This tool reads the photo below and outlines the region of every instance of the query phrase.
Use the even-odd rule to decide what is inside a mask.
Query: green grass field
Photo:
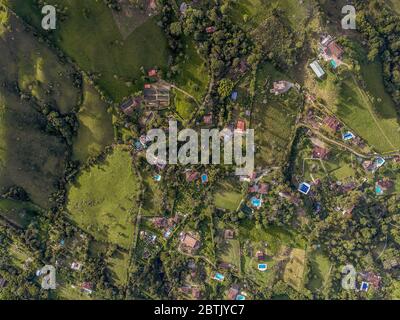
[[[30,258],[29,249],[22,245],[21,244],[13,243],[9,248],[10,256],[11,254],[13,264],[17,267],[21,269],[24,269],[24,265],[26,261],[26,260]]]
[[[328,258],[319,250],[312,252],[309,257],[310,261],[311,269],[308,271],[310,272],[309,279],[307,286],[311,291],[316,292],[320,291],[323,287],[327,280],[329,275],[331,264]]]
[[[8,220],[23,228],[27,227],[34,218],[38,212],[38,208],[29,202],[24,202],[6,199],[0,199],[0,216],[2,216]]]
[[[80,92],[73,85],[73,68],[59,60],[57,56],[44,44],[38,41],[31,32],[25,31],[23,23],[8,11],[2,11],[2,20],[10,26],[7,30],[2,30],[0,44],[1,57],[0,62],[0,81],[3,85],[0,90],[0,193],[11,186],[16,185],[23,187],[29,194],[33,202],[43,207],[49,207],[49,195],[56,190],[57,182],[63,173],[66,147],[60,139],[46,132],[47,120],[38,110],[46,103],[63,113],[69,112],[78,104]],[[34,97],[35,101],[21,100],[16,89],[16,84],[22,92]]]
[[[354,132],[365,140],[369,146],[373,147],[377,152],[388,152],[400,149],[400,128],[395,106],[391,98],[385,90],[383,83],[382,71],[382,67],[380,62],[369,63],[365,62],[365,52],[355,43],[354,45],[361,61],[361,73],[366,85],[365,90],[360,86],[350,72],[345,75],[346,79],[341,82],[337,79],[336,75],[326,68],[327,75],[326,79],[318,81],[313,81],[307,84],[313,88],[319,98],[323,100],[325,105],[338,115],[345,124],[351,128]],[[343,66],[340,68],[347,68]]]
[[[151,175],[146,175],[144,178],[144,182],[146,189],[144,197],[144,202],[141,213],[147,216],[154,216],[161,215],[163,210],[163,205],[162,201],[163,193],[163,181],[157,182],[154,179]]]
[[[112,144],[114,137],[111,115],[107,111],[107,104],[102,101],[99,95],[93,87],[85,80],[83,90],[84,88],[83,102],[78,113],[79,129],[73,145],[73,153],[74,157],[84,163],[88,157],[92,157],[97,155],[102,151],[105,146]]]
[[[196,110],[196,105],[195,103],[192,99],[181,92],[174,90],[174,103],[176,112],[183,120],[187,121],[191,119],[195,110]]]
[[[54,35],[54,39],[57,45],[68,55],[84,70],[89,73],[95,73],[99,76],[97,82],[106,94],[118,102],[124,97],[142,88],[143,83],[140,70],[142,66],[147,69],[156,66],[162,68],[166,67],[168,55],[167,43],[162,30],[157,24],[158,18],[154,16],[139,26],[124,40],[115,22],[111,11],[103,1],[90,1],[70,0],[66,6],[63,0],[53,0],[51,4],[57,4],[59,8],[66,8],[66,18],[60,21]],[[33,5],[33,0],[18,0],[10,3],[18,14],[38,27],[38,17],[40,10]],[[131,23],[136,23],[133,19]]]
[[[76,184],[69,186],[67,209],[69,213],[69,217],[82,228],[94,236],[96,240],[117,244],[127,250],[132,243],[134,230],[133,217],[137,210],[137,206],[135,201],[138,190],[137,179],[136,175],[131,166],[131,159],[130,154],[120,148],[116,148],[112,154],[108,156],[103,164],[91,167],[89,171],[82,172],[78,178]]]
[[[268,92],[272,87],[273,81],[282,80],[289,80],[287,76],[283,75],[268,63],[261,66],[258,71],[256,89],[256,95],[252,115],[252,126],[255,131],[256,155],[255,164],[264,166],[282,163],[285,159],[286,151],[290,142],[291,137],[294,131],[294,125],[297,114],[300,109],[300,105],[297,101],[298,95],[294,88],[283,97],[272,95]]]
[[[387,1],[388,3],[394,10],[399,16],[400,14],[400,2],[396,0],[389,0]]]
[[[233,1],[232,8],[229,12],[230,17],[237,23],[242,26],[249,29],[254,28],[262,22],[273,8],[278,8],[284,11],[287,18],[295,29],[302,27],[307,16],[307,6],[310,1],[309,0],[303,1],[304,3],[300,5],[298,0],[238,0],[240,1]]]
[[[49,197],[56,189],[57,182],[62,175],[64,170],[64,160],[66,147],[59,139],[44,132],[43,127],[45,127],[46,121],[42,115],[36,111],[33,105],[27,102],[23,102],[15,95],[1,88],[0,96],[0,192],[4,192],[8,188],[16,185],[22,187],[29,195],[32,201],[39,206],[46,207],[50,205]]]
[[[296,163],[296,171],[307,181],[313,181],[314,179],[323,178],[329,176],[340,181],[342,181],[356,177],[356,168],[359,167],[354,156],[329,145],[327,145],[329,152],[328,159],[324,160],[316,159],[312,159],[312,151],[311,147],[304,148],[299,151]]]
[[[235,185],[233,181],[226,180],[220,183],[217,191],[214,197],[215,204],[217,208],[225,209],[231,211],[236,211],[238,208],[243,196],[240,189],[238,189],[237,184]]]
[[[4,31],[1,36],[4,41],[0,41],[0,50],[2,54],[0,65],[3,71],[0,77],[9,82],[13,81],[17,82],[21,91],[29,94],[36,98],[38,103],[42,105],[46,104],[50,104],[62,113],[70,112],[78,103],[80,93],[78,89],[73,86],[73,77],[74,69],[67,64],[61,62],[56,55],[45,44],[41,43],[35,38],[31,32],[25,31],[22,21],[11,14],[8,14],[7,24],[11,27],[10,31]]]
[[[118,251],[114,253],[111,257],[107,259],[107,265],[111,272],[112,278],[115,284],[121,286],[125,285],[128,278],[129,255],[127,251],[123,251],[119,250]]]
[[[231,239],[233,240],[228,240],[228,243],[225,243],[221,244],[220,249],[219,247],[220,253],[219,257],[224,263],[229,263],[233,265],[237,268],[240,269],[241,265],[240,250],[240,244],[239,240],[235,239]]]
[[[305,248],[305,241],[296,234],[295,231],[287,228],[275,227],[264,228],[264,227],[257,228],[254,224],[254,222],[246,220],[247,221],[242,222],[240,228],[240,240],[244,243],[248,240],[248,245],[243,247],[242,258],[242,267],[243,273],[252,278],[259,286],[266,287],[270,286],[274,278],[277,271],[276,265],[279,260],[279,256],[280,252],[283,247],[294,248]],[[267,271],[262,272],[257,269],[259,261],[256,259],[255,254],[258,250],[263,250],[266,255],[266,260],[264,261],[268,266]]]
[[[197,52],[194,43],[187,38],[185,41],[186,44],[185,53],[183,60],[179,65],[179,72],[174,79],[176,86],[190,94],[199,102],[206,93],[208,81],[208,72],[204,61]],[[179,116],[185,120],[190,120],[193,115],[193,112],[197,109],[197,105],[195,101],[183,93],[176,90],[174,90],[175,97],[174,101],[175,109]]]
[[[369,145],[380,152],[386,152],[400,149],[400,139],[399,128],[394,110],[391,105],[382,105],[379,115],[370,100],[364,91],[356,85],[356,84],[351,78],[343,82],[337,113],[339,117],[357,133],[367,141]]]

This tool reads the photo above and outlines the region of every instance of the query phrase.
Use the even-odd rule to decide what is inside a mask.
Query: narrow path
[[[306,124],[302,123],[298,123],[297,127],[304,127],[312,131],[314,133],[313,134],[317,135],[323,139],[329,142],[345,149],[351,152],[357,156],[366,159],[368,159],[375,155],[376,154],[367,154],[369,155],[362,154],[356,151],[352,148],[342,143],[336,141],[332,139],[327,137],[318,131],[314,129],[310,126]]]
[[[195,97],[186,91],[172,84],[170,84],[171,88],[173,88],[179,91],[189,97],[195,101],[198,107],[200,107],[200,104]]]

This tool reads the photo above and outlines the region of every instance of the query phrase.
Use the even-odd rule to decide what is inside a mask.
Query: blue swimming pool
[[[260,271],[264,271],[267,270],[267,264],[258,264],[258,268]]]
[[[224,280],[224,276],[222,274],[218,273],[216,273],[214,277],[214,279],[221,281]]]

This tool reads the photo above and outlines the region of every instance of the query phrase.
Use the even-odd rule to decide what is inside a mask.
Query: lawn
[[[64,62],[60,61],[56,54],[52,51],[44,44],[38,41],[31,32],[24,30],[24,23],[13,15],[8,13],[7,24],[11,27],[10,31],[4,31],[2,35],[3,41],[0,42],[0,50],[2,53],[2,58],[0,64],[3,73],[0,77],[9,82],[14,81],[18,84],[20,90],[33,96],[40,105],[51,104],[53,108],[57,109],[62,113],[70,112],[77,104],[79,100],[80,91],[73,84],[73,77],[75,70],[69,65]]]
[[[67,8],[65,16],[55,30],[53,38],[56,44],[84,70],[89,73],[95,73],[98,77],[97,82],[105,93],[116,101],[120,101],[124,97],[142,88],[143,82],[140,69],[142,66],[146,69],[156,66],[166,68],[168,54],[167,41],[161,28],[157,25],[158,17],[153,16],[139,26],[125,39],[116,24],[111,11],[103,1],[88,1],[72,0],[68,2],[68,7],[63,0],[53,0],[52,4],[57,4],[60,9]],[[33,5],[20,2],[33,2],[33,0],[16,0],[12,5],[15,11],[25,19],[32,22],[39,28],[37,15],[40,15],[40,10]],[[134,18],[131,23],[136,24]]]
[[[45,45],[39,42],[31,32],[25,30],[21,21],[9,13],[6,22],[11,26],[11,30],[2,30],[0,45],[1,56],[0,63],[0,81],[3,85],[0,90],[0,192],[4,192],[9,186],[18,185],[25,189],[34,203],[44,207],[50,207],[49,196],[56,190],[57,184],[64,171],[64,163],[66,152],[66,146],[61,139],[48,133],[46,119],[38,110],[48,103],[62,113],[70,112],[78,103],[80,92],[73,85],[72,79],[74,70],[67,64],[61,62],[56,55]],[[36,99],[28,101],[21,100],[16,85],[26,94],[31,95]],[[2,20],[5,20],[5,11],[2,11]]]
[[[229,14],[234,21],[240,25],[250,30],[260,24],[263,20],[273,8],[278,8],[284,10],[286,16],[290,22],[292,27],[297,28],[301,28],[304,24],[307,14],[307,6],[310,1],[309,0],[303,1],[304,3],[300,5],[298,0],[242,0],[233,2],[232,8],[229,12]]]
[[[273,81],[281,80],[285,79],[290,81],[290,79],[275,69],[271,64],[267,63],[260,67],[257,74],[256,95],[252,115],[252,126],[255,131],[256,154],[255,161],[256,166],[262,165],[262,166],[282,164],[286,159],[286,153],[295,129],[295,121],[297,114],[301,108],[301,103],[299,95],[294,88],[282,97],[269,94]]]
[[[306,244],[304,239],[299,236],[293,229],[273,226],[266,228],[262,227],[258,228],[255,226],[254,222],[246,220],[247,221],[241,222],[240,231],[240,235],[241,241],[245,241],[247,239],[252,242],[265,242],[268,244],[267,249],[270,254],[274,255],[278,254],[281,247],[283,245],[291,247],[305,248]]]
[[[330,270],[331,264],[328,258],[320,250],[316,250],[311,253],[309,259],[310,262],[309,279],[307,286],[311,291],[316,292],[320,291],[328,279]]]
[[[355,159],[352,155],[331,146],[327,146],[329,153],[327,160],[313,159],[312,156],[312,150],[309,148],[305,148],[299,151],[299,155],[297,159],[297,172],[307,181],[311,181],[315,179],[326,177],[328,175],[340,181],[355,177],[356,171],[353,165],[357,167],[359,166]]]
[[[369,145],[379,152],[388,152],[400,149],[400,129],[395,106],[391,98],[385,90],[382,73],[382,66],[380,62],[366,63],[365,52],[356,44],[354,44],[355,49],[358,53],[361,64],[361,73],[366,85],[365,90],[360,86],[350,72],[345,73],[345,80],[341,81],[328,69],[324,67],[327,73],[327,77],[323,80],[313,80],[308,84],[327,107],[328,107],[355,133],[364,139]],[[344,65],[339,68],[346,68]]]
[[[111,115],[107,111],[107,104],[101,100],[99,95],[93,87],[85,80],[83,88],[84,92],[83,97],[83,102],[78,113],[79,129],[73,145],[73,152],[74,158],[84,163],[89,157],[94,157],[100,153],[104,148],[106,146],[112,144],[114,137]]]
[[[397,0],[388,0],[389,5],[391,6],[398,15],[400,15],[400,2]]]
[[[71,287],[71,284],[65,283],[61,284],[63,285],[58,286],[56,291],[57,297],[58,299],[63,300],[91,300],[90,296],[81,292],[79,288],[74,287],[76,288]]]
[[[263,227],[257,228],[252,221],[246,221],[241,223],[240,230],[240,241],[244,243],[242,251],[242,271],[260,286],[265,287],[269,287],[272,283],[278,270],[277,264],[281,259],[280,254],[283,248],[305,248],[305,241],[296,234],[295,231],[285,228],[277,227],[273,226],[266,228]],[[257,269],[259,262],[256,258],[255,253],[260,250],[264,251],[266,258],[263,262],[268,265],[267,271],[262,272]]]
[[[179,71],[173,80],[176,86],[185,91],[196,99],[196,102],[192,98],[177,90],[173,90],[175,95],[174,102],[176,112],[183,120],[191,120],[194,111],[198,108],[197,104],[201,101],[206,92],[209,79],[205,61],[202,58],[197,52],[193,41],[188,38],[184,40],[185,48],[183,59],[179,64]]]
[[[231,211],[236,211],[238,208],[240,203],[243,198],[243,195],[237,184],[230,180],[226,180],[221,182],[220,182],[218,186],[218,190],[215,194],[214,199],[215,204],[217,208],[225,209]]]
[[[107,259],[107,263],[109,270],[110,268],[112,278],[115,284],[119,286],[124,286],[126,283],[128,278],[128,274],[129,270],[128,271],[129,263],[129,255],[128,251],[117,250],[111,257]]]
[[[67,208],[70,219],[92,235],[97,240],[116,244],[128,250],[133,240],[134,226],[133,220],[134,215],[137,211],[137,205],[135,201],[138,190],[137,175],[133,170],[131,164],[132,160],[129,153],[119,148],[115,148],[113,153],[107,157],[104,163],[91,167],[89,171],[84,171],[78,176],[77,181],[73,185],[69,186]]]
[[[35,107],[30,103],[25,101],[21,101],[19,97],[5,90],[0,88],[0,192],[4,192],[11,186],[20,186],[27,192],[33,202],[42,207],[46,207],[50,206],[49,196],[56,190],[57,183],[64,172],[64,164],[66,151],[66,147],[60,139],[43,131],[46,124],[46,120],[39,112],[35,111]]]
[[[24,228],[28,226],[32,220],[38,213],[38,208],[29,202],[24,202],[7,199],[0,199],[0,216],[2,216],[6,219],[19,226]]]
[[[306,252],[302,249],[295,248],[291,250],[289,261],[287,262],[283,276],[283,280],[291,286],[296,290],[300,292],[304,285],[304,276],[305,266]]]
[[[178,74],[175,78],[174,81],[178,87],[186,91],[195,97],[199,101],[206,92],[207,88],[208,80],[208,72],[206,66],[206,62],[202,58],[197,52],[193,41],[189,39],[185,39],[184,43],[186,44],[184,54],[184,59],[179,65],[180,72]]]
[[[144,197],[144,202],[141,213],[147,216],[155,216],[163,214],[163,201],[162,203],[163,197],[164,183],[168,183],[163,181],[158,182],[154,180],[153,176],[150,175],[143,172],[142,175],[146,175],[144,177],[145,192]]]
[[[174,103],[176,112],[182,119],[186,121],[190,120],[193,116],[193,114],[197,107],[195,102],[191,98],[187,96],[183,93],[176,90],[174,90]]]
[[[9,248],[9,252],[12,258],[12,261],[15,266],[21,269],[24,269],[24,265],[26,261],[26,260],[30,258],[29,251],[30,250],[20,244],[13,243]]]
[[[219,252],[220,250],[220,258],[223,262],[233,264],[239,271],[241,266],[240,248],[240,244],[239,240],[235,239],[231,239],[233,240],[228,240],[220,245]]]
[[[342,88],[337,113],[340,118],[356,133],[366,140],[370,146],[380,152],[388,152],[400,149],[400,139],[399,128],[396,117],[392,118],[394,110],[390,105],[383,106],[378,115],[375,111],[374,107],[367,95],[352,79],[348,79],[342,83]]]

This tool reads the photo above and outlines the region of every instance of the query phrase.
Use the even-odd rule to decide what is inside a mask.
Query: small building
[[[264,261],[265,259],[265,253],[262,251],[260,250],[256,252],[256,257],[258,261]]]
[[[237,91],[233,91],[231,95],[231,99],[234,101],[236,101],[238,97],[238,92]]]
[[[233,266],[229,263],[225,262],[221,262],[218,266],[219,269],[228,270],[230,270],[232,267]]]
[[[187,6],[186,2],[182,2],[179,9],[181,14],[184,15],[185,15],[188,8],[188,4]]]
[[[203,120],[204,124],[209,125],[211,125],[213,120],[213,118],[212,113],[210,113],[206,115],[203,118]]]
[[[120,106],[121,111],[125,114],[127,115],[131,115],[133,113],[134,109],[140,106],[141,101],[140,98],[130,98],[122,103]]]
[[[361,275],[364,280],[372,285],[375,289],[379,289],[381,280],[381,276],[378,275],[372,272],[368,272],[366,273],[362,273]]]
[[[365,160],[364,162],[363,160],[362,167],[367,171],[372,171],[374,170],[374,166],[373,162],[369,160]]]
[[[244,73],[249,69],[249,65],[245,59],[242,59],[239,64],[239,69],[241,73]]]
[[[190,287],[192,286],[188,286],[186,285],[181,287],[180,286],[179,291],[182,292],[183,294],[187,294],[191,293],[192,288]]]
[[[80,271],[82,267],[82,264],[78,262],[72,262],[71,267],[71,269],[78,271]]]
[[[236,287],[231,287],[228,292],[227,297],[228,300],[236,300],[236,298],[239,293],[239,289]]]
[[[151,77],[156,77],[157,75],[157,70],[156,69],[152,69],[148,71],[148,76]]]
[[[326,116],[324,120],[324,125],[325,125],[334,132],[336,132],[340,130],[341,126],[340,122],[334,117],[330,116]]]
[[[342,48],[335,42],[337,41],[332,41],[326,46],[325,50],[325,54],[329,57],[336,61],[340,61],[342,59],[344,52]]]
[[[310,64],[310,66],[314,72],[317,76],[318,78],[322,78],[325,74],[324,70],[322,68],[316,59],[315,61]]]
[[[329,150],[325,148],[319,146],[315,146],[312,153],[313,154],[313,158],[318,159],[325,160],[327,159],[329,154]]]
[[[209,34],[214,33],[216,31],[216,27],[214,26],[210,26],[206,28],[206,32]]]
[[[284,94],[285,93],[289,91],[294,85],[293,83],[287,81],[281,80],[282,81],[274,82],[273,85],[273,89],[270,90],[270,92],[275,94],[276,95]]]
[[[89,282],[83,282],[81,286],[81,290],[84,292],[88,294],[92,294],[93,292],[93,288],[91,283]]]
[[[2,278],[0,278],[0,288],[2,288],[6,287],[7,283],[7,280],[6,280]]]
[[[187,170],[185,174],[186,174],[186,181],[188,182],[192,182],[198,178],[199,174],[197,171],[191,170]]]
[[[224,232],[224,238],[225,240],[229,240],[234,239],[234,234],[235,236],[234,230],[230,229],[226,229]]]
[[[201,298],[201,292],[199,288],[195,287],[192,288],[192,293],[191,291],[193,299],[197,300]]]
[[[236,131],[241,132],[245,132],[246,130],[246,122],[243,120],[238,120],[236,124]]]
[[[183,233],[182,235],[181,233],[181,249],[190,253],[191,253],[199,249],[200,245],[200,241],[195,238],[191,234],[187,233]]]

